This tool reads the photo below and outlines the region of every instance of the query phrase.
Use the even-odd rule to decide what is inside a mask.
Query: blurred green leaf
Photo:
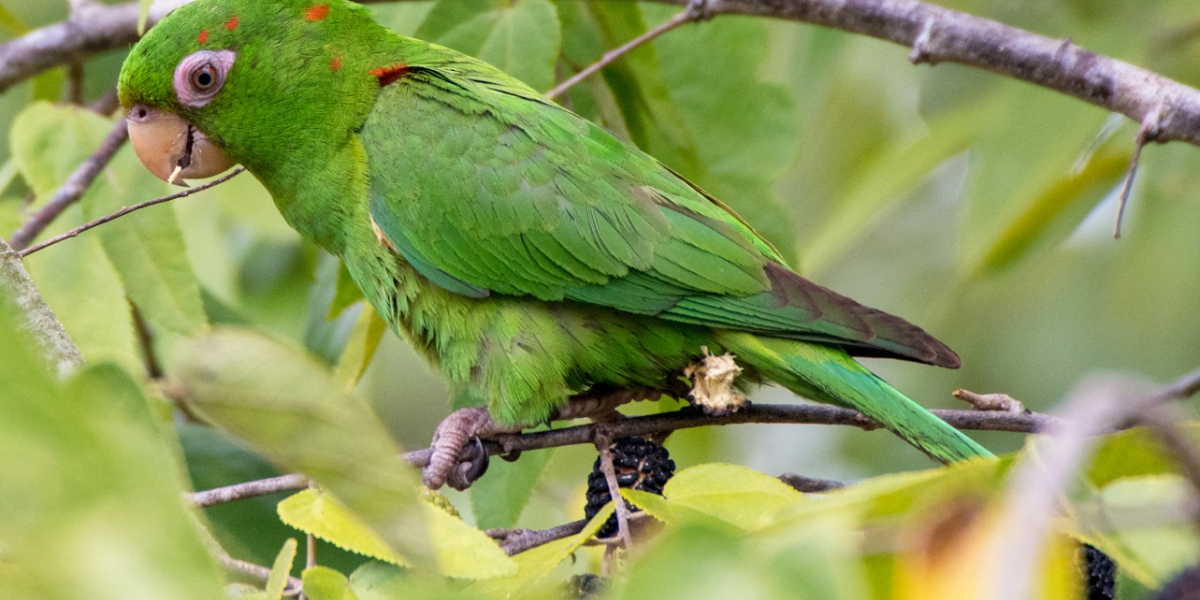
[[[154,0],[139,0],[139,11],[137,29],[139,36],[144,35],[146,29],[150,7],[154,2]]]
[[[771,190],[772,185],[796,159],[798,148],[798,108],[795,98],[786,87],[762,81],[756,74],[767,56],[768,45],[764,23],[752,20],[732,20],[719,24],[701,24],[676,30],[654,41],[667,91],[677,107],[682,121],[695,141],[698,160],[695,170],[681,164],[682,173],[730,206],[777,247],[790,261],[795,259],[795,241],[789,217]]]
[[[287,585],[288,580],[297,551],[297,543],[295,539],[287,539],[277,556],[272,566],[270,576],[265,587],[266,594],[273,600],[281,598]]]
[[[151,326],[182,334],[196,333],[206,324],[198,283],[187,259],[182,237],[174,212],[165,206],[137,213],[104,225],[95,232],[121,278],[125,291]],[[37,103],[24,110],[13,130],[14,154],[39,196],[48,197],[109,133],[113,123],[86,109]],[[161,195],[166,186],[144,169],[129,147],[125,147],[115,156],[90,189],[80,200],[85,218],[94,219],[138,201]]]
[[[859,175],[850,182],[844,196],[833,208],[831,214],[808,244],[803,247],[801,262],[804,272],[822,271],[831,259],[852,245],[893,207],[916,189],[932,170],[969,147],[976,134],[970,123],[981,116],[979,110],[967,109],[939,116],[929,124],[928,133],[916,141],[895,142],[882,149],[861,167]]]
[[[509,598],[521,597],[546,577],[559,565],[594,536],[613,513],[615,505],[611,502],[593,517],[579,534],[544,544],[521,553],[513,557],[518,566],[518,572],[513,576],[490,579],[479,582],[470,587],[468,591],[473,591],[485,596]]]
[[[212,599],[221,596],[221,578],[179,496],[183,475],[140,388],[129,376],[110,364],[88,368],[60,387],[26,351],[32,342],[15,331],[5,307],[0,310],[0,392],[0,490],[0,538],[5,539],[4,564],[0,569],[24,582],[19,585],[41,600],[82,598],[107,599],[151,598]]]
[[[301,350],[246,330],[220,329],[182,345],[169,374],[196,414],[226,429],[283,468],[306,473],[334,495],[405,558],[417,564],[434,559],[418,497],[416,475],[399,459],[400,452],[372,411],[358,399],[344,392],[340,382],[322,365]]]
[[[488,476],[478,480],[469,489],[470,498],[477,525],[482,529],[503,528],[514,528],[520,515],[537,489],[536,485],[553,453],[553,449],[522,454],[519,460],[513,462],[501,461],[493,461],[490,466]]]
[[[416,37],[441,44],[475,56],[494,65],[538,90],[548,89],[554,82],[554,68],[561,42],[561,32],[555,7],[549,0],[522,0],[516,3],[505,0],[440,0],[432,9],[416,33]]]
[[[1130,149],[1119,150],[1105,149],[1091,157],[1080,169],[1051,182],[1004,230],[971,271],[977,276],[990,275],[1009,267],[1035,252],[1064,240],[1104,195],[1113,189],[1127,171],[1132,157]]]
[[[1161,444],[1150,431],[1144,428],[1134,428],[1105,436],[1104,440],[1097,450],[1087,473],[1089,482],[1098,488],[1103,488],[1122,478],[1170,474],[1178,472],[1179,468],[1174,458],[1163,449]],[[1200,449],[1200,424],[1191,422],[1186,425],[1185,432],[1195,446]]]
[[[1186,506],[1195,499],[1190,487],[1180,476],[1152,475],[1120,479],[1107,486],[1092,500],[1077,507],[1084,534],[1094,540],[1095,544],[1109,554],[1133,577],[1150,587],[1159,587],[1182,569],[1195,565],[1200,558],[1200,537],[1192,526],[1193,519]]]
[[[336,375],[347,391],[351,391],[358,384],[375,355],[383,336],[388,330],[387,322],[368,304],[364,304],[336,367]]]
[[[358,600],[357,596],[350,587],[349,582],[345,576],[335,570],[320,566],[316,566],[306,570],[303,575],[303,587],[305,595],[311,600]]]
[[[0,4],[0,26],[7,30],[13,37],[25,35],[31,29],[28,25],[4,6]]]

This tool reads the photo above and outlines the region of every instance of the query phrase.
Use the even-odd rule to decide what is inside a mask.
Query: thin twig
[[[1173,99],[1170,114],[1164,114],[1159,141],[1179,140],[1200,146],[1200,91],[1133,65],[1085,50],[1068,41],[1052,39],[987,19],[912,0],[708,0],[704,9],[709,16],[736,14],[799,21],[887,40],[910,49],[925,63],[953,62],[968,65],[1052,89],[1118,113],[1140,123],[1167,97]],[[0,92],[24,79],[54,67],[128,45],[137,40],[138,2],[90,7],[81,15],[31,32],[0,46]],[[653,0],[686,7],[695,0]],[[162,16],[160,11],[151,11],[151,24]]]
[[[229,573],[248,577],[258,581],[267,582],[272,574],[270,568],[234,558],[217,545],[211,549],[222,566]],[[300,579],[289,575],[287,579],[288,583],[283,595],[289,597],[298,595],[302,591],[303,584]]]
[[[512,556],[533,548],[547,543],[579,534],[587,524],[588,520],[585,519],[566,523],[552,528],[541,530],[515,529],[493,529],[486,531],[487,535],[498,541],[500,546],[508,555]]]
[[[962,389],[957,389],[951,394],[956,398],[971,404],[976,411],[989,411],[1019,413],[1025,413],[1029,410],[1019,401],[1006,394],[1001,393],[981,394]]]
[[[1157,139],[1162,114],[1167,103],[1166,98],[1156,109],[1150,113],[1142,123],[1135,138],[1135,150],[1127,173],[1120,191],[1117,215],[1115,222],[1113,235],[1114,239],[1120,239],[1123,220],[1127,203],[1140,162],[1140,157],[1146,144]]]
[[[698,19],[696,13],[689,11],[682,11],[664,23],[640,35],[623,45],[606,53],[598,60],[543,94],[550,99],[555,99],[569,89],[633,50],[682,25]]]
[[[605,428],[599,428],[594,439],[594,444],[599,453],[601,471],[605,478],[610,496],[614,504],[618,527],[618,536],[625,549],[632,549],[632,541],[629,528],[629,508],[620,492],[620,487],[616,476],[611,449],[612,437]]]
[[[80,164],[61,186],[50,201],[29,220],[16,231],[11,238],[10,245],[18,251],[24,250],[49,224],[71,205],[78,201],[128,139],[127,125],[125,119],[119,119],[102,142],[86,161]]]
[[[203,508],[235,501],[290,491],[297,491],[303,489],[309,485],[309,479],[302,474],[290,474],[261,480],[257,480],[189,494],[185,497],[191,504],[199,508]]]
[[[151,206],[186,197],[222,184],[245,171],[244,167],[239,167],[224,176],[206,183],[169,195],[146,201],[123,208],[113,213],[89,222],[20,252],[20,256],[25,257],[62,241],[75,237],[81,233],[131,213]]]

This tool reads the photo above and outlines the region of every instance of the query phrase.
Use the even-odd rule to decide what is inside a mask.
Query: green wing
[[[591,123],[547,101],[528,88],[484,63],[463,58],[437,67],[409,67],[402,78],[383,88],[361,134],[367,152],[372,191],[371,213],[381,230],[416,269],[436,284],[460,294],[479,298],[492,293],[534,297],[547,301],[571,300],[698,325],[744,330],[779,337],[839,345],[857,355],[886,356],[956,367],[959,358],[940,342],[904,320],[864,306],[798,276],[785,267],[778,253],[730,210],[648,156]]]

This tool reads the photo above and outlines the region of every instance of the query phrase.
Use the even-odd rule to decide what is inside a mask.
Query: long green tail
[[[886,383],[839,349],[785,339],[762,337],[742,332],[722,331],[718,339],[726,349],[736,355],[739,362],[757,369],[764,376],[809,399],[855,409],[882,424],[900,437],[939,461],[948,463],[975,457],[994,457],[992,453]]]

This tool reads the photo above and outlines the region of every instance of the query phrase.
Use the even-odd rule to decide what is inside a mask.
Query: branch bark
[[[29,332],[40,349],[45,362],[56,370],[60,377],[65,377],[84,364],[84,358],[65,329],[41,297],[24,267],[19,254],[0,239],[0,298],[6,299],[16,310],[18,317],[18,328]]]
[[[882,39],[910,48],[913,63],[953,62],[976,67],[1055,90],[1124,115],[1146,127],[1149,141],[1163,142],[1177,140],[1200,146],[1200,91],[1125,62],[1090,52],[1067,40],[1057,40],[956,11],[913,0],[707,0],[703,10],[706,15],[736,14],[799,21]],[[21,80],[55,67],[136,42],[137,2],[115,6],[91,6],[63,22],[41,28],[0,47],[0,93]],[[690,0],[652,0],[686,7]],[[151,24],[163,15],[151,14]]]
[[[128,139],[128,131],[125,119],[118,119],[106,137],[91,155],[73,171],[48,203],[14,233],[10,241],[12,247],[18,251],[23,250],[55,219],[70,206],[80,199]]]

